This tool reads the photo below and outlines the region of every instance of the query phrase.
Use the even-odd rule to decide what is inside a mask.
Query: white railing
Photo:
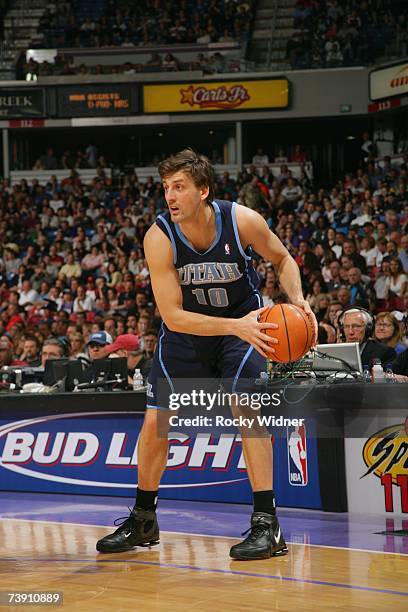
[[[42,185],[46,185],[50,180],[52,176],[55,176],[59,182],[70,175],[71,170],[59,169],[55,170],[30,171],[26,170],[10,171],[10,181],[12,185],[17,184],[24,180],[30,185],[35,178]],[[251,164],[244,164],[243,168],[235,164],[218,164],[214,166],[217,176],[221,176],[225,172],[229,172],[231,178],[236,179],[239,172],[250,168]],[[146,166],[144,167],[135,167],[134,171],[141,182],[145,182],[151,175],[155,181],[161,180],[156,166]],[[95,169],[82,169],[76,171],[84,184],[90,184],[97,177],[97,173]],[[291,171],[294,178],[299,178],[302,168],[301,164],[295,163],[287,163],[286,166]],[[267,165],[274,176],[278,177],[281,170],[282,164],[276,164],[272,163]],[[310,162],[305,162],[304,167],[309,178],[313,179],[313,164]],[[109,167],[104,170],[106,176],[110,178],[113,174]],[[261,172],[262,166],[256,168],[257,172]]]
[[[10,181],[12,185],[17,184],[25,179],[30,185],[35,178],[41,185],[45,185],[50,181],[51,177],[55,176],[59,182],[63,179],[69,177],[71,170],[67,169],[58,169],[54,170],[15,170],[10,172]],[[80,170],[75,170],[84,184],[90,184],[97,175],[96,169],[78,169]],[[112,173],[110,168],[105,168],[104,171],[105,175],[110,178]]]

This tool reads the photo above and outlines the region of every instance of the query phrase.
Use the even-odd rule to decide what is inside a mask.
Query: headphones
[[[372,336],[374,331],[375,321],[374,316],[367,310],[361,307],[356,306],[347,309],[343,312],[339,318],[338,322],[340,330],[342,335],[344,335],[344,318],[347,313],[360,313],[363,315],[365,326],[365,331],[364,340],[366,340]]]
[[[49,343],[59,347],[62,353],[61,358],[67,358],[69,355],[70,347],[70,343],[69,339],[65,336],[57,337],[52,336],[45,339],[43,345],[43,346]],[[40,353],[42,355],[42,349]]]
[[[69,338],[66,336],[58,336],[57,339],[62,349],[63,353],[63,357],[68,357],[70,352],[71,344]]]

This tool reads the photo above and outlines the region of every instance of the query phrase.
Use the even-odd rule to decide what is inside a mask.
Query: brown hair
[[[162,180],[180,171],[182,171],[190,175],[197,188],[209,187],[209,193],[207,199],[207,203],[211,203],[215,196],[214,185],[214,171],[212,166],[207,157],[196,152],[190,148],[188,148],[168,157],[159,164],[158,169],[160,176]]]
[[[395,316],[390,312],[384,311],[377,314],[375,318],[375,323],[382,320],[386,320],[393,325],[393,334],[388,340],[384,341],[379,340],[389,346],[393,348],[396,346],[401,339],[402,335],[399,323]],[[375,333],[374,338],[378,340]]]

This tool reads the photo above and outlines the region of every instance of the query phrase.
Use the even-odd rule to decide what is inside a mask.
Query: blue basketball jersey
[[[173,261],[178,272],[183,298],[183,306],[185,310],[211,316],[229,317],[239,315],[244,304],[253,302],[252,298],[258,295],[259,278],[252,264],[252,259],[248,249],[244,250],[240,242],[236,219],[236,203],[220,200],[212,202],[215,213],[216,235],[213,244],[203,253],[196,251],[182,232],[178,224],[172,222],[169,213],[158,216],[156,223],[171,241],[173,252]],[[260,307],[261,303],[258,299],[256,307]],[[250,310],[244,309],[243,315]]]

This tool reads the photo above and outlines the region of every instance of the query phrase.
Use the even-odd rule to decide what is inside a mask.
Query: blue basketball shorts
[[[148,380],[147,401],[147,408],[168,409],[168,398],[172,394],[187,390],[191,379],[191,388],[198,390],[205,387],[208,392],[211,381],[213,391],[220,386],[228,393],[248,392],[255,380],[266,367],[266,361],[253,347],[236,336],[200,337],[172,332],[163,324],[160,332],[157,346]]]

